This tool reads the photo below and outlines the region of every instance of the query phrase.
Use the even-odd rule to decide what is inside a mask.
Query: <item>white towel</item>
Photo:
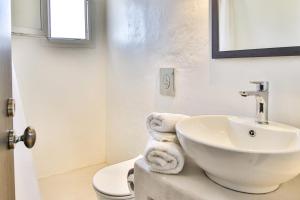
[[[131,195],[134,195],[134,185],[135,187],[134,182],[134,168],[133,168],[129,170],[127,176],[127,180],[128,188],[130,192]]]
[[[150,130],[151,130],[159,132],[170,132],[168,133],[174,132],[175,134],[176,130],[175,127],[177,122],[178,122],[189,117],[189,116],[184,115],[180,114],[162,113],[159,113],[153,112],[155,113],[151,113],[147,118],[146,124],[149,131]]]
[[[181,148],[178,144],[170,142],[160,142],[153,139],[150,139],[147,145],[145,153],[145,159],[151,171],[157,172],[165,174],[177,174],[182,171],[184,164],[184,156],[183,152]]]
[[[176,133],[164,133],[151,130],[148,131],[151,137],[157,141],[162,142],[173,142],[179,144],[179,143]]]

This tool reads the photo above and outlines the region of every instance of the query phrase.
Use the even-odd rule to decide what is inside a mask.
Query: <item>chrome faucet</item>
[[[256,91],[241,91],[239,92],[241,96],[246,97],[251,96],[255,96],[256,98],[256,122],[260,124],[268,124],[268,106],[269,88],[269,82],[265,81],[251,81],[250,83],[258,85]]]

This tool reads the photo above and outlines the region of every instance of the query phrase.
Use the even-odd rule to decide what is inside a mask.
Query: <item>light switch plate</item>
[[[175,72],[174,68],[160,68],[160,94],[166,96],[175,96]]]

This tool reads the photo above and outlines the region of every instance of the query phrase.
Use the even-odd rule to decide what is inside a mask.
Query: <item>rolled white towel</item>
[[[170,142],[179,143],[176,133],[169,133],[159,132],[151,130],[148,131],[151,137],[157,141],[162,142]]]
[[[148,130],[151,130],[159,132],[176,132],[175,126],[177,122],[178,122],[189,117],[189,116],[184,115],[180,114],[162,113],[159,113],[153,112],[155,113],[151,113],[147,118],[146,123]]]
[[[133,168],[129,170],[127,176],[127,180],[128,188],[130,192],[131,195],[134,195],[134,185],[135,187],[134,182],[134,168]]]
[[[170,142],[160,142],[153,139],[150,139],[147,145],[145,153],[145,160],[149,167],[151,171],[152,171],[165,174],[177,174],[182,171],[184,164],[184,155],[182,149],[178,144]]]

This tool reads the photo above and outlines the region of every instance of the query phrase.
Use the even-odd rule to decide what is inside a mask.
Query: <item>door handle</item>
[[[35,129],[29,126],[29,127],[26,128],[23,135],[19,136],[16,136],[14,132],[14,130],[9,130],[8,141],[8,147],[9,149],[13,149],[15,148],[15,144],[21,141],[23,141],[25,146],[30,149],[35,145],[36,139],[36,133]]]

